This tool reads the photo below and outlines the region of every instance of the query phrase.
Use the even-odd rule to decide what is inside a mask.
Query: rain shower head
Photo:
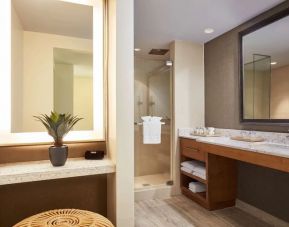
[[[151,55],[164,55],[170,50],[168,49],[151,49],[149,53]]]

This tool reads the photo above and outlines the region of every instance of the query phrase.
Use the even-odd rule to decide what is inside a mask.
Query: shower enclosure
[[[163,60],[151,60],[135,57],[135,114],[134,118],[135,124],[134,128],[135,132],[135,190],[150,189],[158,187],[165,186],[172,184],[171,177],[171,109],[172,105],[171,90],[171,67]],[[162,126],[161,133],[161,144],[143,144],[143,129],[141,123],[141,116],[157,116],[162,117],[162,122],[166,123]]]

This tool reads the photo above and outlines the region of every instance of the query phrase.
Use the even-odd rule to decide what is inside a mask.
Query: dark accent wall
[[[289,175],[279,171],[261,167],[246,163],[239,162],[239,174],[238,197],[239,199],[255,206],[263,210],[288,222],[289,222]]]
[[[228,32],[206,43],[204,48],[205,62],[205,119],[206,125],[219,128],[242,129],[266,131],[288,132],[289,126],[280,126],[259,124],[241,124],[239,114],[240,110],[239,96],[240,98],[239,87],[239,32],[277,13],[286,8],[289,8],[289,1],[285,1],[285,2],[270,10],[260,15]]]
[[[107,175],[96,175],[94,176],[88,176],[62,179],[6,185],[0,186],[0,227],[10,227],[25,218],[43,211],[54,209],[68,208],[72,208],[88,210],[99,213],[106,216],[107,204]],[[28,146],[20,146],[0,147],[0,164],[5,163],[30,161],[43,160],[48,159],[48,149],[49,145],[32,145]],[[70,158],[83,157],[86,150],[106,150],[106,142],[89,142],[87,143],[72,143],[68,144]]]
[[[206,43],[204,48],[205,56],[205,122],[206,126],[223,128],[283,132],[287,132],[289,126],[264,125],[244,124],[240,123],[239,112],[240,105],[239,100],[239,32],[289,7],[289,1],[286,1],[281,4],[222,35]],[[252,205],[284,220],[289,222],[289,174],[269,169],[247,164],[239,162],[239,169],[238,198]]]

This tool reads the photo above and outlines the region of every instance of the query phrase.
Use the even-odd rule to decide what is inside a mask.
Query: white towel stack
[[[206,170],[205,163],[204,163],[200,161],[192,160],[190,161],[186,161],[181,163],[181,170],[188,173],[192,173],[191,174],[203,179],[206,180]]]
[[[199,182],[192,182],[190,183],[189,184],[189,190],[195,193],[202,192],[206,191],[206,187],[203,183]]]
[[[192,173],[194,172],[192,170],[186,167],[182,166],[181,165],[181,170],[185,172],[193,174]]]
[[[159,117],[144,116],[142,117],[141,117],[143,121],[143,144],[160,144],[161,142],[161,119],[163,118]]]

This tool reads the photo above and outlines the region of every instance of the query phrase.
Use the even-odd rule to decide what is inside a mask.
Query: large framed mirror
[[[273,123],[284,124],[289,123],[289,36],[289,8],[245,30],[240,33],[240,101],[241,107],[240,116],[241,122],[248,123]]]
[[[32,117],[41,114],[48,114],[52,111],[72,114],[83,118],[66,137],[66,141],[101,141],[105,140],[104,118],[105,114],[104,99],[104,9],[104,0],[9,0],[3,2],[0,11],[0,25],[3,29],[0,45],[2,63],[0,67],[1,74],[0,81],[0,145],[36,143],[45,143],[51,140],[44,127]]]

